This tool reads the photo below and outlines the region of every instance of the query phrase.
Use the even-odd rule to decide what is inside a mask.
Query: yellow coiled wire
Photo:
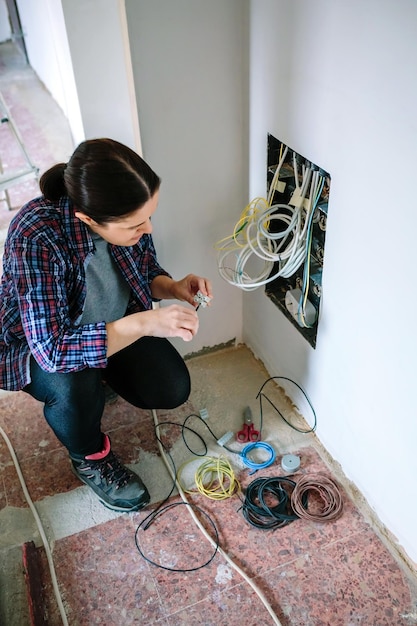
[[[228,460],[224,456],[218,457],[206,457],[206,460],[201,463],[195,472],[194,481],[195,479],[196,489],[186,489],[181,485],[183,490],[187,493],[194,493],[198,492],[210,499],[217,500],[221,500],[229,498],[241,491],[241,487]],[[180,476],[185,466],[196,459],[192,459],[183,464],[177,472],[177,479],[180,484]]]

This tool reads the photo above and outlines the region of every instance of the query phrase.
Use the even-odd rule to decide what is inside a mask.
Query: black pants
[[[108,359],[108,366],[104,369],[85,369],[77,372],[65,373],[46,373],[31,357],[31,383],[23,389],[36,399],[44,403],[44,414],[48,423],[61,443],[74,455],[86,455],[99,451],[102,446],[101,420],[105,402],[103,380],[107,382],[120,396],[136,407],[148,409],[167,409],[179,406],[187,400],[190,392],[190,379],[188,370],[181,356],[167,339],[144,337]]]

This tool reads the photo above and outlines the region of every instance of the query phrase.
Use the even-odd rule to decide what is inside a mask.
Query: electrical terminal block
[[[207,421],[209,416],[208,414],[208,410],[205,408],[204,408],[199,411],[201,419],[204,419],[202,420]]]
[[[304,198],[301,193],[300,189],[296,188],[293,193],[290,201],[289,204],[297,208],[301,208],[302,207],[304,202]]]
[[[311,201],[309,197],[306,198],[305,197],[302,206],[304,210],[308,211],[310,209]]]
[[[234,433],[230,431],[226,433],[223,436],[217,440],[217,444],[222,447],[234,436]]]
[[[194,302],[196,302],[198,306],[197,307],[197,308],[201,306],[204,308],[207,306],[211,299],[210,297],[205,295],[200,291],[198,291],[196,295],[194,297]]]
[[[300,289],[294,289],[286,292],[285,299],[285,305],[288,311],[300,326],[303,325],[300,318],[299,313],[299,309],[301,304],[302,298],[302,293]],[[308,300],[307,300],[305,304],[304,318],[305,322],[308,326],[312,326],[315,322],[317,318],[317,311],[313,304]]]
[[[278,179],[275,183],[275,187],[274,185],[275,191],[277,191],[279,193],[284,193],[286,187],[286,183],[285,182]]]

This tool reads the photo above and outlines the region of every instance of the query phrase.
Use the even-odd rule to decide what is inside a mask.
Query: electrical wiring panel
[[[233,232],[216,243],[218,267],[220,276],[230,284],[247,292],[264,286],[266,294],[315,349],[322,292],[322,273],[324,258],[330,184],[330,175],[320,167],[299,154],[272,136],[268,134],[267,198],[255,197],[244,209],[234,227]]]
[[[269,133],[268,138],[267,165],[267,182],[269,211],[264,213],[262,226],[258,230],[268,230],[268,244],[267,249],[273,264],[268,276],[263,282],[266,294],[312,346],[316,346],[322,290],[322,274],[324,259],[329,196],[331,179],[329,173],[293,150]]]

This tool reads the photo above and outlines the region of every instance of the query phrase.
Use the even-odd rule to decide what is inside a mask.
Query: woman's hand
[[[151,336],[165,338],[179,337],[186,341],[190,341],[198,331],[199,323],[198,315],[194,309],[176,304],[169,306],[131,314],[120,319],[106,324],[107,336],[107,356],[109,357],[144,336]]]
[[[165,337],[179,337],[186,341],[190,341],[198,331],[199,323],[199,319],[197,314],[194,309],[176,304],[168,306],[161,306],[156,309],[139,313],[133,314],[133,316],[138,316],[137,320],[144,328],[146,336]]]
[[[181,280],[175,282],[173,289],[174,297],[179,300],[185,301],[191,304],[196,308],[197,304],[193,299],[199,290],[204,296],[208,296],[211,300],[213,297],[211,283],[208,279],[191,274],[189,274]]]
[[[193,299],[199,290],[204,296],[208,296],[210,300],[213,299],[211,282],[207,279],[193,274],[189,274],[181,280],[176,281],[168,276],[162,275],[155,277],[151,284],[151,291],[154,298],[161,299],[175,299],[187,302],[196,308],[197,304]]]
[[[107,353],[108,357],[129,345],[141,337],[150,336],[165,338],[179,337],[186,341],[190,341],[198,331],[199,319],[195,309],[198,303],[193,300],[199,290],[205,297],[212,298],[211,283],[208,279],[190,274],[177,282],[167,275],[160,275],[154,278],[151,284],[151,291],[154,298],[161,299],[169,298],[187,302],[195,308],[191,308],[176,304],[132,314],[115,321],[106,324],[107,336]]]

